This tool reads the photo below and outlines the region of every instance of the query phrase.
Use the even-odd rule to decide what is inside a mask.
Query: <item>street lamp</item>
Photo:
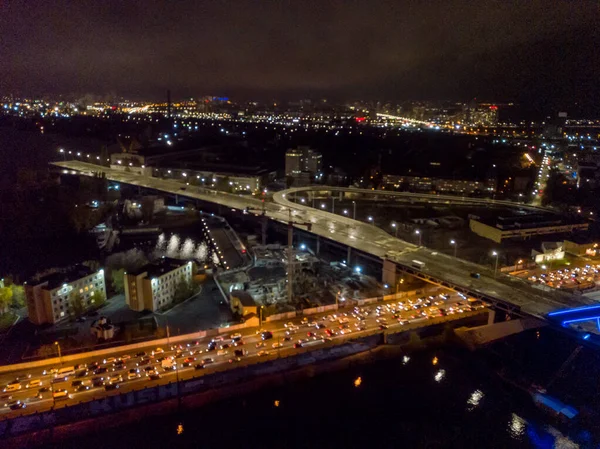
[[[492,254],[492,256],[495,256],[495,264],[494,275],[496,278],[497,273],[498,263],[498,258],[499,254],[495,251],[493,251]]]
[[[419,236],[418,237],[419,241],[418,246],[421,246],[422,240],[422,235],[419,229],[417,229],[416,231],[415,229],[415,234]]]
[[[56,341],[54,343],[57,347],[59,359],[61,366],[63,362],[62,359],[61,348],[59,343],[60,342]]]
[[[335,199],[336,199],[333,195],[332,197],[332,214],[335,213]]]
[[[356,217],[356,202],[354,201],[352,201],[353,205],[353,218],[355,221]]]
[[[457,255],[457,244],[455,240],[453,239],[451,240],[450,241],[450,246],[451,244],[454,248],[454,256],[456,259]]]
[[[372,216],[368,216],[368,220],[369,222],[373,222],[373,217]]]
[[[263,321],[263,311],[264,307],[262,304],[260,307],[260,327],[262,327]]]
[[[393,222],[392,221],[391,226],[394,228],[395,232],[395,236],[397,239],[398,230],[397,223]]]

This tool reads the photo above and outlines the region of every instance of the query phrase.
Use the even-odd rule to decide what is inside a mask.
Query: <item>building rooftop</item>
[[[240,302],[243,306],[248,307],[256,306],[256,304],[254,300],[250,294],[248,292],[240,290],[233,290],[230,294],[234,297],[238,298]]]
[[[494,218],[477,220],[478,221],[502,230],[524,229],[542,227],[556,226],[572,224],[582,224],[586,222],[584,219],[573,218],[569,218],[553,214],[526,214],[522,215],[505,215]]]
[[[39,277],[33,278],[27,283],[31,285],[37,285],[49,282],[45,289],[52,290],[61,286],[90,275],[95,272],[85,265],[77,265],[77,266],[59,270],[53,272]]]
[[[148,278],[154,278],[159,277],[184,265],[188,263],[188,261],[181,260],[170,258],[164,257],[142,267],[138,269],[127,273],[136,276],[146,272]]]

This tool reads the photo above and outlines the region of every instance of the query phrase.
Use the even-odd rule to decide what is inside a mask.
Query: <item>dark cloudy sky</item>
[[[553,97],[551,102],[572,101],[599,103],[600,58],[599,53],[600,2],[596,0],[479,0],[352,1],[348,0],[243,1],[67,0],[4,0],[0,2],[0,93],[111,92],[133,97],[161,94],[169,86],[176,96],[208,94],[274,96],[284,93],[403,99],[437,98],[464,99],[472,98],[526,100],[543,96]]]

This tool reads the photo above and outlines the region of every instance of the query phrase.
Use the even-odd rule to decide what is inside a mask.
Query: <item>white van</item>
[[[53,392],[53,396],[54,400],[64,400],[69,398],[69,395],[66,389],[62,389],[64,390],[60,390]]]
[[[12,392],[20,390],[22,387],[23,386],[19,383],[14,383],[9,385],[8,385],[2,390],[5,392]]]
[[[62,377],[71,375],[75,374],[75,370],[74,366],[72,366],[68,367],[60,368],[55,375],[55,377]]]

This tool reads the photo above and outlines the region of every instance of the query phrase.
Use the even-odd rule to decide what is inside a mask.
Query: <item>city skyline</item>
[[[101,8],[82,1],[60,10],[40,1],[6,7],[2,18],[3,40],[0,93],[32,96],[49,93],[108,94],[159,99],[169,87],[181,97],[204,95],[212,92],[249,98],[324,96],[336,98],[444,99],[493,101],[499,99],[518,102],[534,109],[557,109],[568,105],[593,111],[599,95],[595,82],[600,64],[594,51],[598,10],[594,2],[553,2],[538,1],[508,5],[480,2],[476,5],[465,2],[417,6],[405,2],[359,3],[350,6],[327,2],[298,5],[255,5],[237,2],[201,6],[183,3],[167,8],[156,3],[103,3]]]

